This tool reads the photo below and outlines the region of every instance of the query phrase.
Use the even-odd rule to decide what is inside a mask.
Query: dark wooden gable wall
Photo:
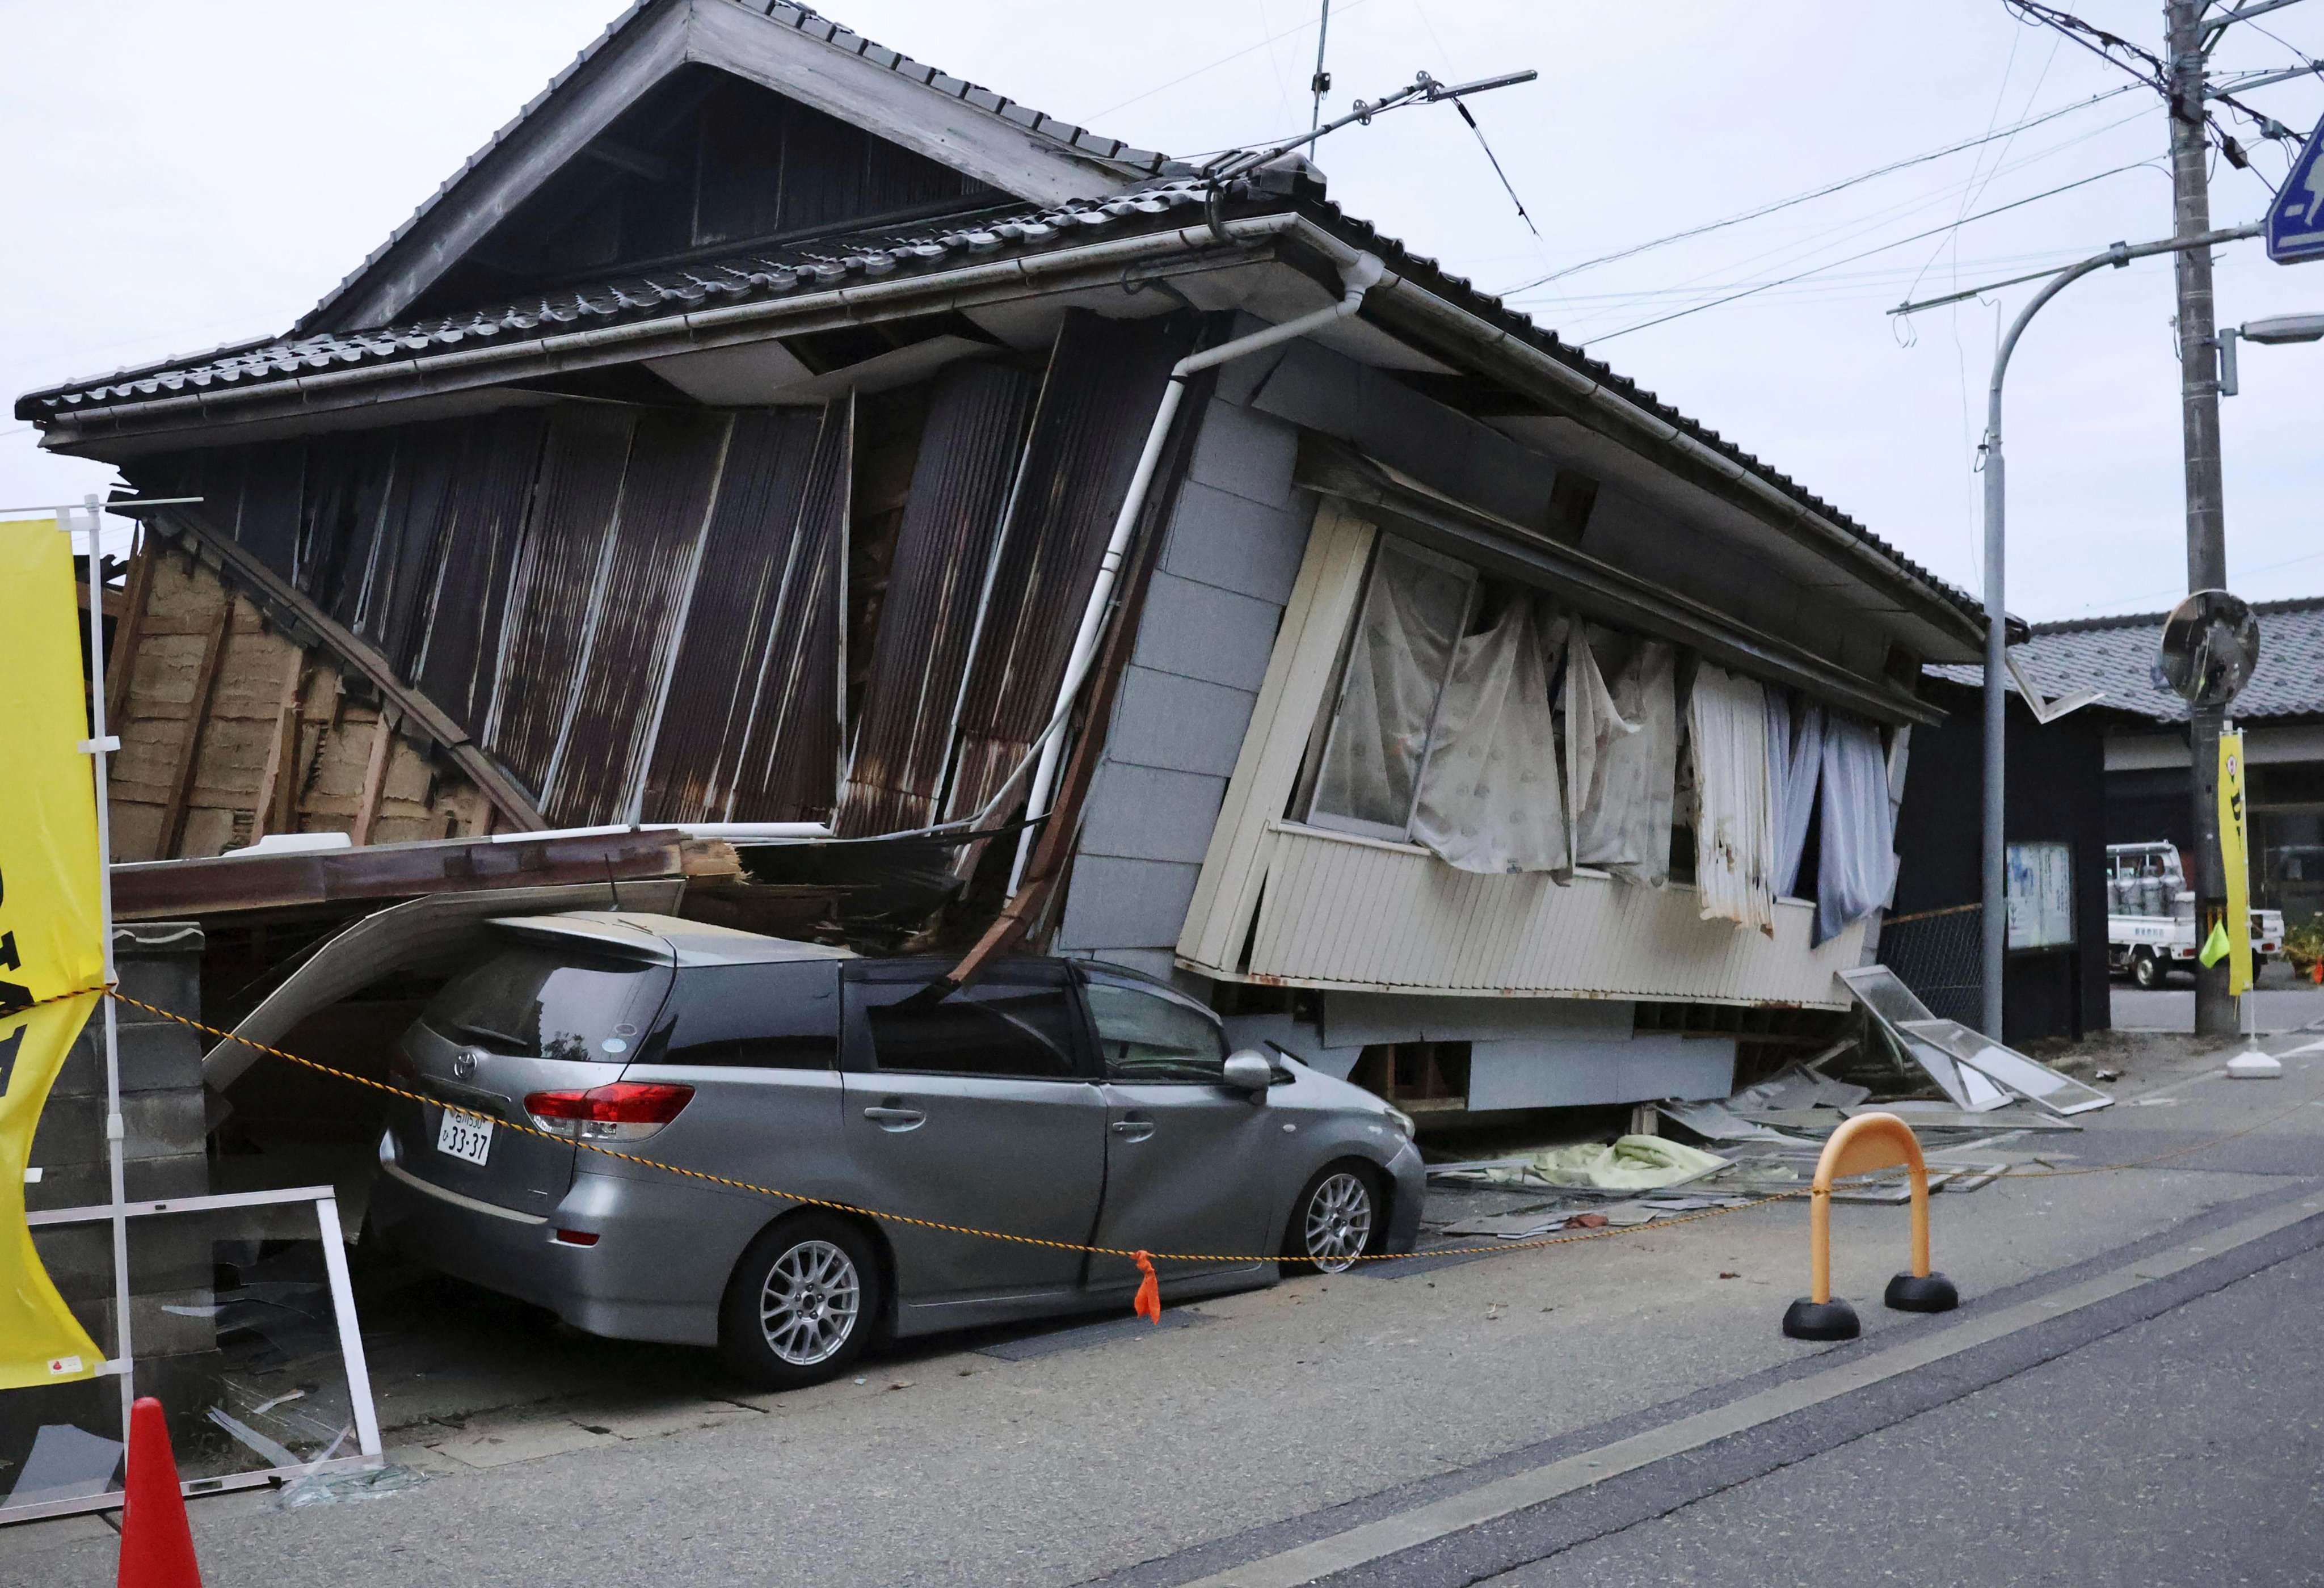
[[[413,304],[405,318],[419,319],[518,296],[525,291],[761,243],[769,244],[1009,201],[1005,194],[865,130],[706,66],[696,65],[666,78],[541,187]]]

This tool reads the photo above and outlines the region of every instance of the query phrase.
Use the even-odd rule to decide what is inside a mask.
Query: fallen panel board
[[[1954,1020],[1905,1021],[1904,1028],[1915,1037],[1940,1048],[1961,1065],[1979,1073],[2055,1114],[2068,1116],[2108,1106],[2114,1097],[1997,1042]]]
[[[1978,1069],[1962,1066],[1942,1048],[1914,1035],[1905,1027],[1931,1021],[1935,1018],[1913,992],[1886,965],[1877,965],[1836,973],[1897,1048],[1931,1076],[1957,1107],[1968,1112],[1985,1112],[2009,1103],[2013,1094]]]

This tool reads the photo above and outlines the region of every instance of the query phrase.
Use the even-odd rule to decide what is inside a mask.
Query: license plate
[[[486,1166],[493,1137],[493,1125],[491,1121],[448,1111],[444,1113],[439,1128],[437,1148],[439,1152],[480,1167]]]

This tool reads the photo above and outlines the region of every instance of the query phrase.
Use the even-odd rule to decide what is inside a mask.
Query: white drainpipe
[[[1028,795],[1027,811],[1032,817],[1047,814],[1064,742],[1063,722],[1091,667],[1118,575],[1190,376],[1298,337],[1358,312],[1368,291],[1387,273],[1379,258],[1361,253],[1342,266],[1343,295],[1338,303],[1181,359],[1173,370],[1142,450],[1127,494],[1116,520],[1081,622]],[[1008,889],[1013,894],[1020,885],[1035,836],[1029,826],[1021,836]],[[1102,725],[1093,724],[1087,731],[1102,731]]]

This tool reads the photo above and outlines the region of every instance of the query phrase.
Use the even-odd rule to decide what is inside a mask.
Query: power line
[[[1726,296],[1590,339],[1588,346],[1709,309],[1846,264],[1901,245],[1923,239],[2129,171],[2151,167],[2153,161],[2142,161],[2116,168],[1921,232],[1886,243],[1858,254],[1782,278],[1751,286]]]
[[[1704,291],[1720,291],[1745,282],[1710,280],[1714,276],[1766,263],[1766,269],[1782,270],[1808,259],[1822,249],[1847,245],[1877,232],[1883,226],[1949,204],[1952,198],[1976,189],[1989,178],[1972,176],[1966,180],[1896,201],[1840,224],[1721,264],[1677,285],[1702,287]],[[2143,111],[2121,121],[2107,124],[1998,166],[1991,176],[2021,171],[2144,118]],[[1568,293],[1558,293],[1560,302],[1569,300]]]
[[[1766,216],[1893,173],[1961,152],[2032,128],[2129,91],[2136,85],[2126,85],[2004,128],[1993,129],[1978,136],[1868,171],[1760,207],[1573,264],[1504,291],[1502,297],[1512,296],[1582,272]]]
[[[1221,57],[1128,99],[1092,114],[1093,118],[1101,118],[1116,113],[1286,39],[1305,32],[1311,24],[1303,23],[1263,39],[1257,43]],[[1340,9],[1342,15],[1367,4],[1370,0],[1342,0]]]

